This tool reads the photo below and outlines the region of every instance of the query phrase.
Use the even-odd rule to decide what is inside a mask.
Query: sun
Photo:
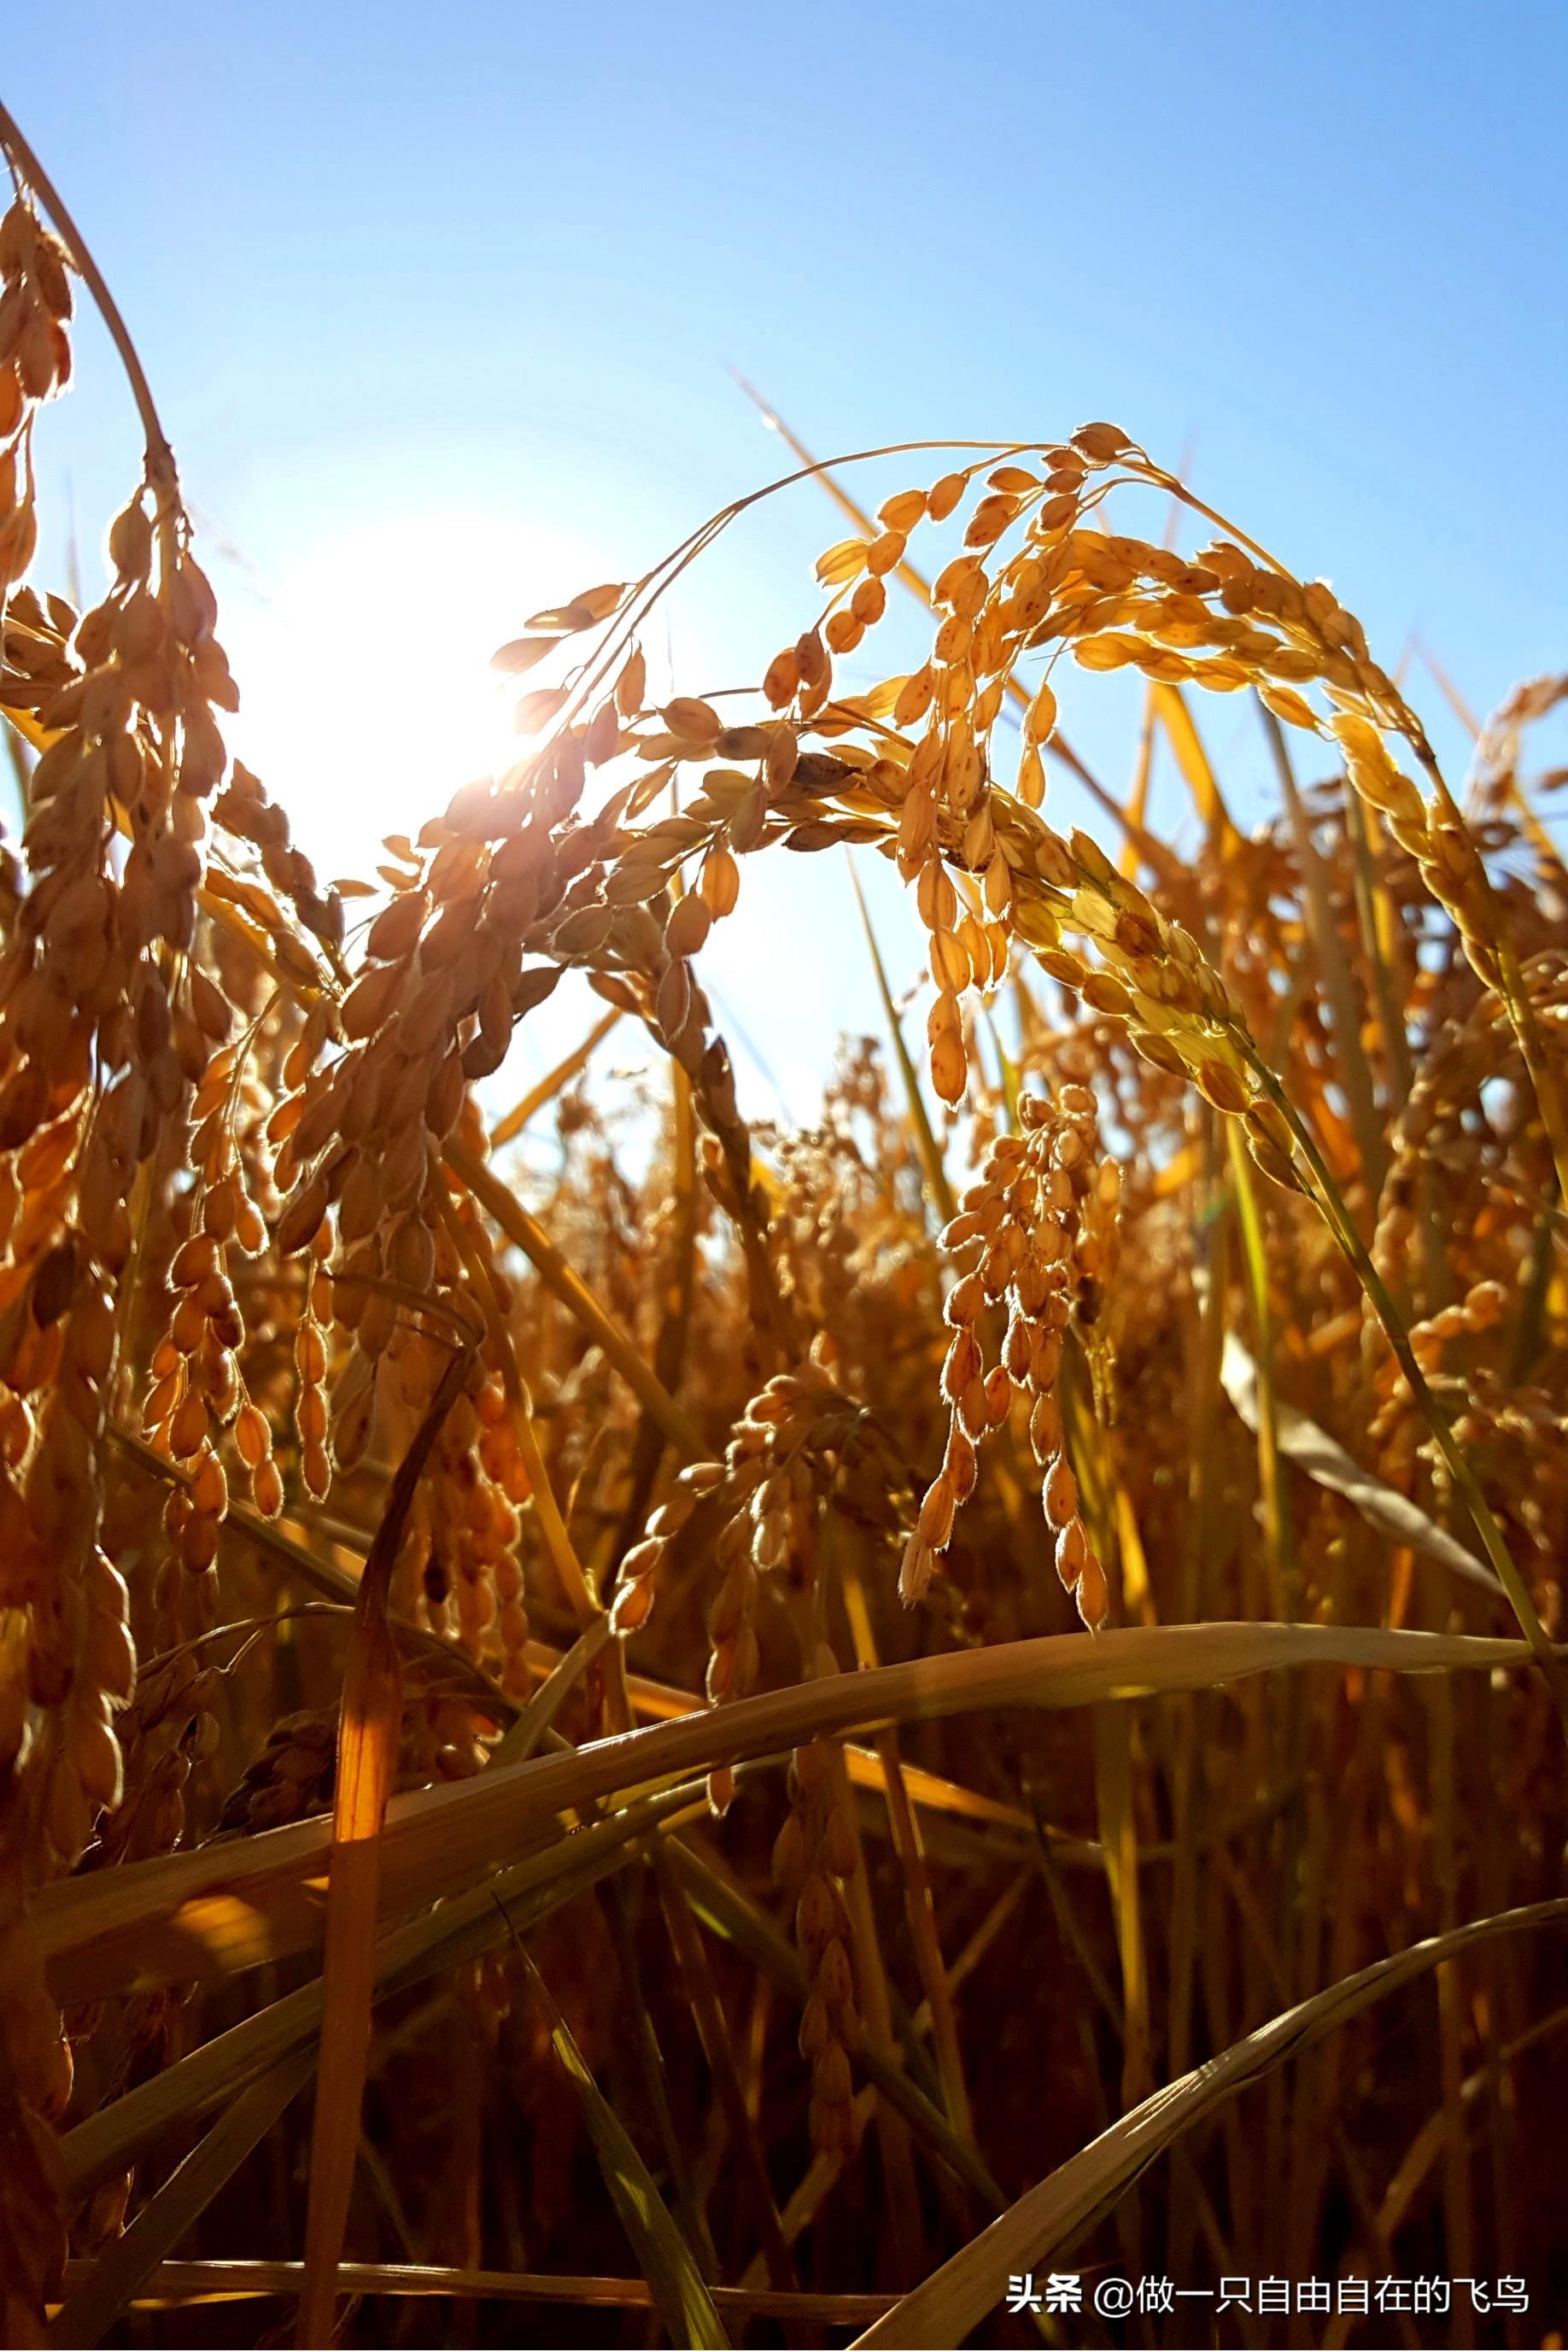
[[[404,517],[317,541],[261,593],[227,599],[227,639],[242,699],[231,733],[233,748],[290,813],[296,836],[324,878],[367,873],[385,835],[416,832],[468,781],[503,771],[519,754],[508,683],[489,669],[489,656],[540,606],[563,601],[585,582],[605,577],[604,556],[544,537],[515,519],[452,511]]]

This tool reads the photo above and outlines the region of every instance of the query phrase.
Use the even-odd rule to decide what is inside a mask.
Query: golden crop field
[[[1478,730],[1468,776],[1442,772],[1408,679],[1347,611],[1112,424],[1025,417],[1030,436],[811,460],[712,516],[639,577],[563,589],[494,658],[517,696],[517,756],[326,882],[291,835],[289,776],[257,777],[228,748],[238,690],[159,400],[64,189],[0,109],[15,190],[0,227],[0,706],[19,813],[0,871],[0,2244],[5,2341],[16,2344],[1561,2344],[1568,2306],[1561,2172],[1567,2002],[1563,1554],[1568,1532],[1568,883],[1532,727],[1568,698],[1568,676],[1530,679]],[[710,933],[743,922],[759,859],[896,870],[924,940],[918,976],[858,938],[866,1034],[845,1040],[810,1127],[748,1121],[703,973]],[[646,656],[668,593],[762,498],[820,505],[848,509],[798,601],[799,635],[742,677],[655,698]],[[146,437],[79,598],[37,559],[40,445],[86,309],[108,326]],[[1113,785],[1073,751],[1057,706],[1118,670],[1135,679],[1144,722]],[[1255,705],[1273,761],[1270,806],[1247,821],[1199,727],[1213,695]],[[507,1057],[558,984],[583,989],[582,1045],[525,1092]],[[897,604],[923,614],[924,659],[862,688]],[[1190,844],[1173,846],[1148,798],[1156,743],[1191,796]],[[770,938],[781,1038],[813,934]],[[651,1082],[617,1080],[598,1047],[637,1033],[658,1048]],[[1065,777],[1093,827],[1052,823]]]

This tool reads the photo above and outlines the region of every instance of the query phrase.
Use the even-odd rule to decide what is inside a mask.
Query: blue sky
[[[923,435],[1047,436],[1110,416],[1170,463],[1190,446],[1194,486],[1303,573],[1329,575],[1389,662],[1417,631],[1479,709],[1568,654],[1563,390],[1568,350],[1561,95],[1568,74],[1568,8],[1549,5],[1231,5],[708,7],[250,5],[31,11],[8,26],[4,95],[70,203],[131,322],[205,522],[258,760],[333,871],[352,862],[348,845],[438,804],[490,726],[483,657],[539,602],[638,570],[713,508],[781,467],[725,370],[742,367],[819,454]],[[804,928],[821,943],[777,1076],[797,1111],[834,1026],[874,1021],[837,861],[773,860],[796,869],[748,887],[754,920],[716,967],[739,1026],[772,1026],[772,993]],[[809,561],[841,528],[811,488],[766,507],[670,614],[668,646],[686,688],[752,677],[814,606]],[[135,421],[101,341],[83,334],[80,384],[49,423],[40,474],[57,529],[72,509],[90,587],[101,525],[134,478]],[[1134,709],[1102,680],[1077,678],[1063,696],[1063,725],[1111,785],[1123,787],[1133,753]],[[1265,771],[1243,706],[1198,714],[1242,801]],[[1418,693],[1456,769],[1463,748],[1426,681]],[[1167,779],[1156,809],[1180,826],[1179,788]]]

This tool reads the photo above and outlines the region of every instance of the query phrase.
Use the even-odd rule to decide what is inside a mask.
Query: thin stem
[[[1267,1257],[1249,1158],[1234,1118],[1225,1120],[1237,1215],[1243,1244],[1242,1254],[1257,1334],[1258,1458],[1272,1587],[1271,1601],[1279,1616],[1295,1618],[1299,1598],[1281,1475],[1273,1366],[1274,1349],[1273,1319],[1268,1297]]]
[[[1232,521],[1187,488],[1179,479],[1140,451],[1138,455],[1147,471],[1141,478],[1165,490],[1234,538],[1238,544],[1258,555],[1266,566],[1286,580],[1295,579],[1289,568],[1258,541],[1243,531]],[[1129,462],[1125,457],[1114,462]]]
[[[1552,1155],[1559,1194],[1568,1199],[1568,1122],[1558,1085],[1544,1051],[1534,1010],[1504,914],[1487,882],[1487,894],[1494,918],[1493,945],[1497,955],[1500,987],[1524,1060]]]
[[[544,1229],[472,1151],[453,1138],[444,1147],[445,1164],[475,1198],[508,1238],[528,1256],[545,1283],[603,1348],[605,1354],[686,1461],[704,1459],[707,1452],[703,1437],[584,1281],[545,1234]]]
[[[1498,984],[1521,1047],[1552,1153],[1560,1193],[1568,1200],[1568,1118],[1556,1080],[1544,1053],[1535,1016],[1507,919],[1474,838],[1431,750],[1423,740],[1413,746],[1445,813],[1470,844],[1491,929],[1487,942],[1497,957]]]
[[[1310,817],[1297,784],[1284,730],[1278,717],[1260,698],[1256,698],[1292,829],[1304,897],[1304,909],[1331,1003],[1337,1046],[1336,1066],[1350,1107],[1365,1182],[1375,1196],[1386,1172],[1387,1151],[1371,1076],[1362,1045],[1361,1024],[1349,963],[1335,921],[1325,864],[1313,837]]]
[[[1568,1121],[1555,1076],[1545,1055],[1535,1014],[1514,946],[1500,910],[1496,943],[1501,987],[1531,1083],[1552,1154],[1559,1194],[1568,1198]]]
[[[172,447],[163,431],[142,365],[118,307],[67,206],[6,107],[0,103],[0,142],[21,177],[43,204],[100,315],[124,368],[144,432],[148,480],[161,498],[178,499],[177,474]]]
[[[515,1437],[545,1545],[581,1629],[588,1629],[604,1612],[579,1561],[552,1489],[534,1425],[531,1401],[520,1369],[494,1276],[461,1221],[451,1196],[443,1187],[438,1201],[443,1222],[464,1264],[487,1317],[498,1351]]]
[[[1490,1561],[1503,1585],[1521,1631],[1538,1658],[1568,1729],[1568,1694],[1558,1662],[1539,1619],[1527,1589],[1472,1468],[1415,1357],[1399,1313],[1310,1135],[1274,1075],[1253,1048],[1247,1055],[1257,1077],[1287,1122],[1316,1182],[1312,1197],[1372,1304],[1407,1383],[1436,1442]]]

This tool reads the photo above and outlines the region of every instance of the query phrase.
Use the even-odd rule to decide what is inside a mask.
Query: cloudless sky
[[[821,457],[907,437],[1058,436],[1090,415],[1114,419],[1231,517],[1303,574],[1329,576],[1391,665],[1416,632],[1478,709],[1568,656],[1565,448],[1568,5],[1120,0],[1120,5],[155,5],[12,12],[1,92],[61,189],[131,322],[201,521],[247,706],[243,740],[331,873],[353,867],[358,845],[439,806],[494,734],[485,656],[539,603],[639,572],[710,510],[788,466],[725,372],[740,366]],[[875,1022],[839,859],[770,859],[714,969],[735,1029],[767,1031],[769,1070],[797,1113],[835,1026]],[[764,507],[680,599],[648,650],[689,691],[749,680],[815,611],[810,560],[844,528],[812,485]],[[78,387],[47,423],[39,473],[58,549],[70,511],[90,593],[103,523],[135,481],[136,419],[101,336],[83,331]],[[1109,784],[1125,790],[1137,717],[1124,681],[1068,677],[1063,724]],[[1243,804],[1265,770],[1243,699],[1200,697],[1199,723]],[[1456,773],[1466,744],[1418,669],[1415,692]],[[876,650],[874,675],[910,665],[914,616]],[[871,500],[942,469],[923,459],[877,475]],[[884,890],[877,901],[911,973],[919,947]],[[795,1044],[779,1043],[784,976],[799,1008]],[[1162,778],[1156,812],[1179,831],[1180,787]]]

